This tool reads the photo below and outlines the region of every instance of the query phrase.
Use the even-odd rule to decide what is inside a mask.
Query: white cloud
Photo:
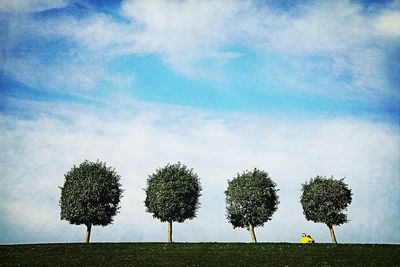
[[[68,4],[68,0],[2,0],[4,1],[0,1],[0,12],[37,12],[55,8],[60,8]]]
[[[337,94],[337,87],[344,87],[343,92],[377,95],[388,93],[385,72],[385,45],[398,39],[397,24],[398,11],[375,11],[375,15],[366,14],[361,5],[350,1],[318,2],[305,5],[295,12],[279,12],[267,6],[261,6],[252,1],[227,1],[223,3],[211,1],[142,1],[125,1],[122,6],[122,11],[140,30],[132,33],[131,46],[135,52],[160,53],[167,63],[178,71],[190,75],[202,72],[201,60],[218,60],[225,57],[232,59],[229,55],[241,56],[239,52],[235,54],[235,45],[245,45],[266,54],[266,69],[270,68],[268,54],[278,53],[286,65],[282,75],[288,76],[285,70],[292,68],[295,70],[288,79],[306,83],[310,80],[304,77],[321,69],[321,65],[325,72],[322,77],[316,79],[318,83],[309,85],[313,90],[322,91],[327,89],[332,93]],[[323,63],[314,64],[312,57],[324,58]],[[340,81],[342,76],[346,76],[344,81]],[[214,69],[206,74],[215,73]],[[303,62],[299,68],[297,62]]]
[[[395,94],[389,85],[387,79],[385,66],[387,58],[387,44],[393,44],[397,37],[394,31],[389,33],[384,27],[377,27],[381,21],[392,21],[391,16],[400,14],[398,11],[387,12],[386,10],[377,12],[373,15],[366,13],[361,5],[347,1],[321,1],[303,7],[301,11],[296,13],[279,13],[271,16],[265,15],[268,19],[262,32],[258,32],[254,45],[260,46],[268,51],[279,51],[282,57],[282,61],[293,71],[288,75],[283,69],[273,70],[284,76],[281,82],[289,84],[293,87],[308,88],[309,91],[322,92],[347,96],[368,96],[372,97]],[[272,69],[277,68],[270,65]]]
[[[116,109],[103,111],[84,109],[78,106],[42,105],[38,107],[36,103],[23,103],[26,108],[40,110],[42,115],[30,120],[1,115],[0,161],[1,179],[0,193],[1,229],[14,234],[4,236],[1,242],[13,242],[20,237],[18,231],[12,232],[13,227],[24,233],[25,242],[80,241],[84,227],[71,226],[59,220],[59,187],[63,182],[63,174],[72,167],[85,159],[94,160],[98,158],[115,167],[122,177],[122,183],[125,190],[120,214],[116,216],[114,225],[104,228],[94,227],[93,241],[164,241],[166,234],[165,226],[146,212],[143,204],[146,179],[155,169],[169,163],[180,161],[195,169],[201,178],[203,193],[198,218],[175,226],[174,236],[176,241],[249,241],[249,236],[245,230],[234,230],[225,219],[225,206],[224,193],[227,183],[237,172],[255,167],[267,170],[278,185],[281,204],[273,218],[265,227],[256,229],[259,241],[287,241],[296,242],[300,233],[309,232],[319,242],[330,242],[326,226],[305,221],[299,202],[301,183],[317,174],[324,175],[347,176],[346,180],[355,193],[349,212],[350,222],[337,228],[338,240],[344,242],[399,242],[398,223],[399,180],[400,140],[398,129],[383,124],[351,119],[329,119],[319,118],[296,120],[289,117],[274,116],[262,118],[243,115],[219,115],[190,110],[171,108],[159,108],[150,112],[133,106],[134,112],[127,114],[125,109]]]
[[[399,39],[400,37],[400,14],[399,12],[389,11],[380,16],[376,19],[376,26],[379,32],[387,35],[391,37]]]
[[[356,49],[371,35],[367,30],[369,19],[361,14],[362,8],[359,4],[353,4],[347,1],[336,1],[334,2],[322,1],[314,4],[305,5],[299,12],[300,14],[285,13],[273,14],[265,24],[264,32],[257,34],[264,39],[265,45],[274,49],[278,49],[285,53],[306,54],[336,53],[350,48],[356,45]]]
[[[5,67],[5,72],[24,84],[27,84],[36,88],[47,88],[53,91],[68,91],[72,92],[87,91],[95,88],[104,76],[104,70],[100,65],[93,62],[89,62],[84,59],[75,58],[72,62],[66,62],[63,60],[56,60],[51,64],[46,64],[39,58],[26,56],[22,58],[14,58],[12,57],[7,59],[7,64]]]
[[[48,20],[34,20],[31,16],[4,17],[5,25],[3,29],[2,41],[0,47],[2,51],[0,71],[18,81],[40,91],[46,91],[69,94],[86,98],[94,98],[89,92],[103,86],[112,88],[107,95],[119,93],[123,90],[129,89],[135,74],[125,75],[107,70],[107,63],[120,53],[116,47],[109,49],[113,41],[121,39],[124,33],[120,33],[118,26],[106,17],[100,15],[86,18],[81,21],[70,17],[63,16]],[[70,46],[59,41],[61,37],[70,42],[75,40],[79,44]],[[48,46],[48,42],[53,42],[58,39],[56,46]],[[25,41],[27,37],[32,38],[36,42],[29,43]]]
[[[80,43],[84,47],[88,47],[98,52],[99,50],[110,48],[110,46],[115,46],[114,50],[124,48],[122,45],[130,43],[130,36],[134,28],[126,25],[117,23],[110,17],[100,14],[94,15],[79,19],[68,17],[63,17],[57,20],[57,24],[55,26],[53,21],[47,22],[44,25],[48,32],[46,33],[55,36],[59,35],[64,36]]]
[[[70,56],[61,55],[60,59],[68,62],[72,58],[82,58],[81,62],[87,61],[94,69],[101,68],[116,56],[129,55],[158,54],[166,64],[178,72],[191,77],[218,80],[229,79],[229,63],[242,55],[236,46],[242,46],[256,52],[258,57],[265,57],[263,64],[259,67],[261,76],[276,77],[282,86],[336,95],[366,97],[396,95],[387,78],[386,60],[388,59],[388,47],[396,44],[399,37],[399,8],[387,7],[372,7],[368,13],[359,3],[347,1],[326,1],[310,3],[297,7],[294,12],[280,11],[255,1],[146,1],[123,1],[120,12],[128,21],[118,21],[108,15],[95,13],[83,18],[75,18],[64,16],[43,20],[34,19],[27,17],[4,17],[8,22],[4,36],[3,49],[8,60],[13,61],[12,49],[27,36],[35,36],[39,38],[54,38],[63,37],[70,41],[75,41],[77,45]],[[78,68],[75,74],[65,70],[65,64],[55,65],[39,59],[37,65],[43,77],[58,77],[51,72],[66,73],[84,87],[93,87],[92,80],[97,79],[100,75],[89,75],[85,80],[86,69],[79,69],[81,63],[74,61],[72,65]],[[36,71],[22,70],[17,72],[24,76],[37,77]],[[30,60],[37,55],[27,52],[26,59]],[[111,73],[100,73],[101,77],[112,77]],[[278,67],[273,63],[278,57],[281,63]],[[3,68],[9,67],[5,63]]]
[[[157,53],[163,56],[166,63],[179,72],[192,76],[201,76],[205,73],[209,75],[216,70],[206,71],[195,64],[204,60],[218,61],[239,56],[234,51],[224,50],[224,45],[229,45],[238,39],[252,19],[249,15],[253,7],[249,1],[228,1],[224,2],[212,1],[125,1],[122,5],[122,14],[129,18],[134,25],[138,27],[136,31],[131,33],[131,44],[129,48],[132,52]]]

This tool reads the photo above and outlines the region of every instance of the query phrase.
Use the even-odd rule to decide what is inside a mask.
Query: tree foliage
[[[179,162],[177,164],[167,165],[163,168],[156,170],[157,171],[148,177],[147,182],[145,205],[147,208],[147,212],[153,213],[153,217],[160,219],[163,222],[171,222],[173,221],[181,223],[187,219],[192,219],[196,217],[196,213],[200,205],[199,200],[201,189],[199,178],[193,171]]]
[[[230,221],[234,228],[239,227],[249,229],[250,225],[255,227],[264,225],[264,223],[271,219],[272,215],[277,209],[279,203],[278,198],[276,184],[272,181],[267,172],[255,168],[253,171],[247,171],[237,175],[232,181],[228,181],[228,187],[225,192],[226,196],[226,201],[227,219]]]
[[[352,201],[352,193],[348,186],[344,181],[344,178],[338,180],[333,178],[333,175],[329,178],[320,176],[316,176],[315,178],[312,178],[307,182],[302,185],[302,194],[300,202],[303,208],[303,212],[307,220],[310,220],[316,222],[323,223],[329,226],[342,224],[348,222],[347,215],[343,212]]]
[[[120,176],[116,173],[115,168],[107,167],[105,163],[99,161],[91,162],[86,160],[78,166],[74,165],[72,169],[65,174],[65,179],[64,186],[60,187],[61,191],[60,208],[61,206],[61,219],[69,221],[72,224],[98,225],[105,226],[113,222],[113,217],[117,214],[122,193],[120,181]]]

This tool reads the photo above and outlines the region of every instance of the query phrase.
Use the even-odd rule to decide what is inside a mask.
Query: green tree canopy
[[[153,213],[153,217],[160,219],[163,222],[168,222],[168,241],[172,243],[172,222],[183,222],[187,219],[192,219],[196,217],[196,213],[200,205],[199,200],[201,189],[199,178],[193,171],[193,169],[189,169],[184,165],[179,162],[177,164],[167,165],[163,168],[159,169],[154,173],[148,177],[147,182],[145,205],[147,208],[147,212]]]
[[[352,193],[348,186],[344,181],[344,178],[340,179],[334,179],[332,175],[330,178],[319,176],[314,177],[316,178],[312,178],[307,182],[302,185],[302,195],[300,201],[303,208],[303,212],[306,219],[318,223],[323,223],[327,225],[330,230],[331,237],[333,243],[337,243],[333,228],[334,225],[339,225],[348,222],[347,215],[343,212],[352,201]]]
[[[225,192],[226,196],[226,202],[227,218],[236,229],[236,227],[247,228],[250,232],[253,243],[256,242],[254,227],[263,226],[265,222],[271,219],[273,214],[277,209],[279,203],[278,198],[276,185],[269,176],[267,172],[255,168],[253,171],[246,171],[241,174],[238,174],[232,181],[228,181],[228,187]]]
[[[120,176],[116,173],[115,168],[107,167],[105,163],[98,161],[92,162],[86,160],[78,166],[74,165],[72,169],[65,174],[65,179],[64,186],[60,187],[61,191],[60,205],[61,211],[61,219],[66,220],[73,224],[79,225],[83,224],[87,226],[86,241],[88,243],[90,239],[91,225],[98,225],[105,226],[113,222],[113,217],[117,214],[122,193],[120,181]]]

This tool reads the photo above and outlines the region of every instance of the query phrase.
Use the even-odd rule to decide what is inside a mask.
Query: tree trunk
[[[90,241],[91,230],[92,224],[90,223],[85,225],[87,226],[87,230],[86,232],[84,241],[87,243],[91,242]]]
[[[168,224],[168,242],[171,243],[172,241],[172,221],[169,221]]]
[[[337,244],[337,242],[333,227],[332,225],[328,225],[330,231],[330,235],[332,242],[332,243]]]
[[[254,226],[251,224],[249,224],[249,229],[251,237],[251,239],[253,243],[257,243],[256,234],[255,236]]]

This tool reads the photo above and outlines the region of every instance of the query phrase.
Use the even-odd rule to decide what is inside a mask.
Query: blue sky
[[[310,2],[291,4],[285,1],[271,5],[268,1],[223,4],[219,3],[131,3],[84,1],[21,4],[17,2],[3,4],[3,67],[1,79],[3,99],[11,96],[21,98],[33,90],[37,98],[50,100],[76,97],[103,101],[109,99],[117,86],[131,98],[145,101],[192,106],[202,108],[257,112],[279,111],[320,113],[328,115],[375,115],[398,122],[399,108],[398,79],[400,54],[398,41],[396,3],[350,2]],[[203,11],[197,15],[203,24],[196,21],[195,9],[204,6]],[[169,21],[163,9],[167,12],[175,12]],[[141,7],[145,10],[142,17],[137,13]],[[38,69],[29,69],[29,64],[37,65]],[[223,13],[219,18],[213,17],[214,13]],[[342,17],[336,17],[335,12],[344,13]]]
[[[197,169],[210,193],[203,193],[204,213],[199,213],[199,218],[183,226],[190,235],[177,235],[177,240],[213,241],[216,236],[222,241],[247,241],[247,233],[231,229],[225,219],[223,193],[226,181],[237,172],[255,167],[265,169],[282,184],[281,208],[276,214],[275,227],[290,219],[300,223],[298,228],[284,227],[276,231],[261,229],[264,241],[297,241],[297,233],[308,230],[322,241],[328,241],[324,228],[306,221],[300,212],[291,215],[290,210],[298,209],[299,184],[316,174],[346,176],[350,184],[356,187],[354,207],[348,214],[356,220],[343,227],[342,239],[348,242],[400,242],[398,217],[400,210],[392,204],[400,201],[399,171],[400,53],[400,1],[75,1],[71,0],[41,1],[14,0],[0,2],[0,101],[2,161],[1,165],[0,214],[0,242],[43,242],[79,240],[81,230],[57,219],[58,188],[67,169],[87,158],[105,160],[121,170],[128,188],[118,221],[111,227],[115,234],[105,228],[93,239],[100,241],[111,241],[125,238],[129,241],[158,241],[165,228],[143,212],[141,189],[147,175],[162,165],[179,160]],[[362,220],[371,217],[371,210],[378,209],[378,204],[385,207],[381,215],[362,228]],[[371,186],[378,186],[376,180],[381,181],[375,195],[381,197],[380,203],[371,199]],[[149,232],[138,225],[142,219],[157,230]],[[207,222],[219,225],[204,234]],[[25,225],[23,216],[28,216],[36,227]],[[133,213],[141,219],[131,224]],[[26,203],[37,203],[28,209]],[[60,228],[66,234],[58,235]]]

